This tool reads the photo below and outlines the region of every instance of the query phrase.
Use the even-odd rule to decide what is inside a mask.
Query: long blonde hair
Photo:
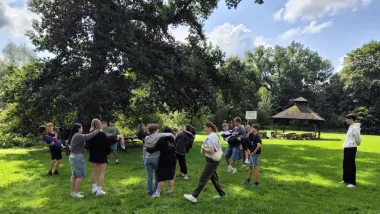
[[[90,131],[98,130],[102,129],[101,122],[99,119],[93,119],[91,123],[91,127]]]

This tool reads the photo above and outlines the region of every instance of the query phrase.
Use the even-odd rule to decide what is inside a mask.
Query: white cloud
[[[265,47],[269,47],[273,46],[269,44],[266,42],[270,39],[266,39],[262,36],[258,36],[254,38],[253,41],[253,46],[256,47],[260,46],[260,45]]]
[[[211,32],[207,34],[208,39],[215,45],[219,46],[227,55],[243,55],[245,51],[249,50],[253,48],[253,39],[250,34],[251,30],[248,29],[242,24],[235,26],[229,23],[226,23],[222,25],[215,27]]]
[[[189,34],[189,27],[188,27],[180,26],[182,27],[172,28],[172,30],[170,32],[173,37],[178,41],[182,42],[186,42],[186,39]]]
[[[282,19],[283,11],[284,13],[284,8],[279,9],[275,14],[273,14],[274,21],[275,20],[281,20]]]
[[[326,28],[332,25],[332,20],[330,20],[330,21],[319,24],[315,21],[313,21],[308,25],[310,26],[305,27],[305,28],[303,32],[304,33],[312,34],[319,33],[323,30],[322,29]]]
[[[278,36],[282,39],[285,40],[289,40],[293,38],[297,35],[298,35],[303,31],[299,28],[293,28],[280,35]]]
[[[281,19],[285,21],[292,22],[299,20],[306,20],[310,21],[319,18],[323,17],[326,15],[335,15],[342,11],[342,10],[358,8],[356,7],[361,6],[367,6],[371,4],[373,0],[287,0],[285,7],[280,9],[273,15],[275,19],[279,20]]]
[[[293,28],[278,36],[282,39],[285,40],[289,40],[297,36],[305,34],[313,34],[320,33],[322,30],[331,26],[333,22],[331,19],[330,21],[324,22],[320,24],[319,24],[315,21],[311,21],[309,25],[302,28]]]
[[[337,69],[336,68],[336,72],[338,72],[342,69],[344,64],[344,60],[346,56],[345,54],[344,56],[340,57],[339,60],[339,65]]]
[[[10,4],[15,3],[25,5],[26,0],[0,0],[0,30],[11,33],[15,37],[24,37],[25,32],[32,29],[32,18],[39,18],[36,14],[30,11],[25,7],[11,7]]]

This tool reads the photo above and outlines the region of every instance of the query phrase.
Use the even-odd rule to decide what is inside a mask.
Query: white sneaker
[[[232,166],[230,164],[227,169],[227,172],[231,173],[233,170]]]
[[[80,193],[73,193],[72,195],[73,197],[82,198],[85,196]]]
[[[352,184],[350,184],[346,187],[351,188],[355,188],[356,186]]]
[[[155,198],[159,198],[161,196],[159,194],[155,193],[150,197]]]
[[[194,203],[197,203],[197,198],[196,198],[190,194],[184,194],[184,197],[188,200]]]
[[[183,180],[188,180],[189,179],[187,175],[183,177],[185,179]]]
[[[237,169],[235,168],[234,167],[231,173],[233,174],[237,173]]]
[[[341,181],[341,182],[338,183],[340,184],[345,184],[345,181]]]
[[[251,163],[250,162],[247,158],[244,163],[247,164]]]
[[[100,195],[104,195],[107,193],[102,190],[97,190],[96,194],[97,196]]]
[[[240,167],[242,168],[246,168],[247,167],[246,164],[244,164]]]
[[[97,192],[97,187],[93,187],[92,190],[92,192],[93,194]]]
[[[213,197],[215,199],[222,198],[222,196],[218,195]]]

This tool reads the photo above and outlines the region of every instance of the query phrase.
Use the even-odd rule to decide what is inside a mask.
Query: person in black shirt
[[[61,148],[58,148],[54,146],[49,146],[49,148],[51,155],[51,161],[50,163],[48,175],[51,176],[53,175],[52,170],[54,168],[54,164],[56,166],[55,168],[54,175],[59,175],[60,165],[62,162],[62,153]],[[52,123],[48,123],[46,127],[48,132],[48,134],[47,135],[56,139],[58,139],[58,135],[57,134],[54,130],[54,126]]]
[[[194,136],[191,132],[192,126],[190,125],[184,125],[184,130],[177,135],[175,139],[176,150],[176,154],[180,168],[180,173],[178,176],[183,178],[184,180],[188,180],[186,158],[186,149],[190,143],[191,144],[194,140]]]
[[[258,133],[260,128],[259,124],[254,124],[252,127],[252,132],[249,136],[248,147],[250,151],[250,162],[249,169],[248,178],[242,182],[240,183],[244,184],[248,184],[250,183],[250,179],[252,175],[254,168],[255,176],[255,183],[252,184],[252,186],[257,187],[259,186],[259,173],[258,160],[261,153],[262,143],[262,141]]]
[[[85,143],[89,145],[88,146],[90,155],[89,160],[92,164],[92,193],[96,193],[96,195],[102,195],[106,194],[102,189],[104,178],[106,167],[108,160],[108,156],[111,152],[111,146],[113,142],[103,131],[99,131],[97,135],[90,140]],[[91,131],[102,130],[101,121],[97,119],[93,119],[91,126]]]
[[[143,124],[143,123],[139,125],[139,130],[137,135],[138,139],[142,141],[143,145],[143,154],[142,167],[145,168],[145,158],[146,154],[145,145],[145,139],[147,135],[148,137],[148,135],[145,124]]]
[[[176,157],[174,141],[174,136],[161,137],[156,144],[155,147],[148,148],[146,149],[148,153],[153,153],[160,150],[159,163],[158,176],[158,184],[156,192],[151,197],[154,198],[160,197],[165,181],[168,181],[169,187],[168,193],[170,194],[173,192],[174,184],[174,178],[176,166],[177,157]],[[164,129],[164,133],[172,133],[172,129],[167,127]]]

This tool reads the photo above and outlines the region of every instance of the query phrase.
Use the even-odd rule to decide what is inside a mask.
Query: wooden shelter
[[[302,97],[300,97],[291,101],[295,102],[294,103],[294,105],[287,109],[273,116],[272,117],[273,121],[277,123],[283,124],[284,126],[288,125],[291,120],[295,120],[308,121],[309,123],[314,125],[316,134],[317,130],[318,127],[318,138],[320,138],[320,124],[325,121],[325,120],[316,113],[310,109],[307,105],[308,101]],[[285,131],[285,127],[283,131],[284,133]]]

